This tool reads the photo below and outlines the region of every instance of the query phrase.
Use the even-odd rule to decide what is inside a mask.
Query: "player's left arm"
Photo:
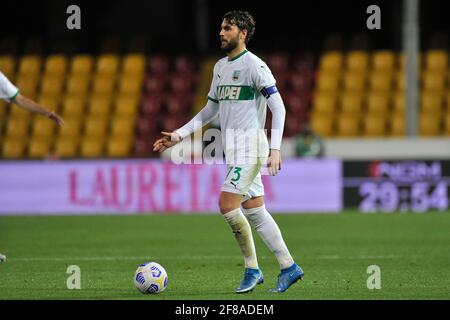
[[[271,94],[267,94],[266,98],[267,100],[267,104],[272,114],[272,125],[271,134],[270,149],[270,153],[268,161],[268,167],[270,175],[276,175],[281,168],[281,145],[284,128],[284,125],[286,112],[284,104],[280,94],[276,89],[275,85],[264,89],[263,90],[267,92],[272,92]]]
[[[281,145],[284,128],[284,125],[286,112],[284,104],[280,94],[277,89],[276,85],[276,81],[267,65],[263,61],[258,61],[258,63],[254,63],[253,67],[251,71],[252,76],[252,80],[256,89],[266,98],[267,104],[272,114],[272,124],[270,144],[270,152],[267,165],[270,175],[276,175],[281,168]]]
[[[43,115],[47,117],[53,121],[58,125],[63,127],[64,122],[62,118],[60,116],[53,112],[48,110],[44,107],[32,100],[24,96],[19,93],[12,101],[16,103],[19,106],[31,112],[36,113]]]

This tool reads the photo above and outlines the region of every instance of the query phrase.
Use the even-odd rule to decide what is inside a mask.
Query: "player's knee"
[[[223,214],[225,214],[238,208],[237,206],[223,198],[220,198],[219,200],[219,204],[220,212]]]
[[[221,194],[219,198],[219,207],[222,214],[224,214],[234,210],[240,208],[243,197],[242,195],[233,193],[225,192],[221,192]]]
[[[225,214],[236,209],[238,209],[229,204],[223,203],[218,202],[220,203],[219,204],[220,212],[223,214]]]
[[[245,209],[249,209],[249,210],[262,207],[263,205],[264,207],[264,198],[263,196],[259,196],[257,197],[251,198],[242,203],[242,207]]]

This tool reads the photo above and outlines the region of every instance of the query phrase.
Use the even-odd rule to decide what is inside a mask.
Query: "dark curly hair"
[[[247,45],[252,38],[254,34],[255,30],[255,24],[256,22],[252,15],[248,12],[246,11],[234,10],[228,12],[224,15],[223,19],[227,20],[230,24],[235,25],[241,30],[247,29],[247,35],[245,41]]]

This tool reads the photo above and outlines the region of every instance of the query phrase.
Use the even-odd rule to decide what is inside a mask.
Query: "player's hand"
[[[281,154],[279,150],[271,149],[267,164],[269,173],[270,175],[275,176],[281,169]]]
[[[161,152],[160,153],[173,146],[182,140],[181,136],[178,133],[174,132],[161,132],[163,135],[163,137],[157,140],[153,145],[153,151],[156,151]]]
[[[64,121],[63,120],[60,116],[53,112],[50,112],[47,116],[50,120],[54,121],[58,126],[62,127],[64,125]]]

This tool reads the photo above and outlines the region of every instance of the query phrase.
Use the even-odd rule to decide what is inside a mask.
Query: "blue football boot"
[[[245,268],[244,278],[241,282],[239,287],[234,291],[237,293],[244,293],[251,292],[258,284],[262,284],[264,281],[263,275],[260,269]]]
[[[271,292],[283,292],[287,290],[290,286],[299,280],[302,280],[304,274],[303,271],[300,266],[295,263],[290,267],[285,269],[282,269],[278,277],[277,285],[276,288],[271,289]]]

